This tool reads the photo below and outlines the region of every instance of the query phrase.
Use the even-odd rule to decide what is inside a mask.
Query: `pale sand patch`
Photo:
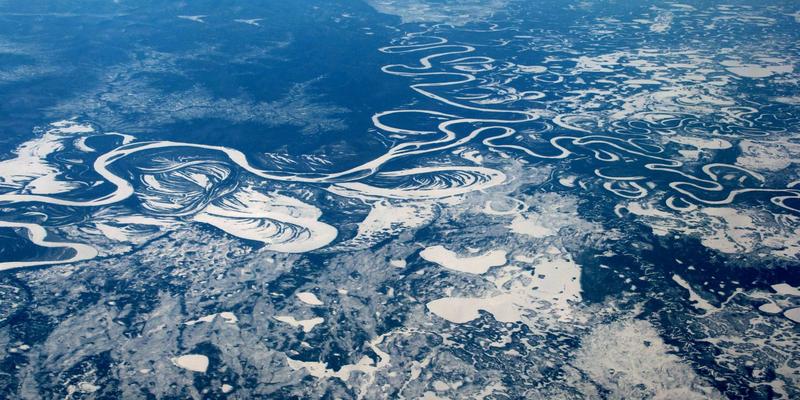
[[[274,318],[279,321],[290,325],[294,327],[302,327],[302,330],[306,333],[310,332],[316,326],[324,322],[324,318],[318,317],[305,320],[298,320],[292,316],[275,316]]]
[[[296,294],[297,298],[304,303],[314,306],[318,306],[323,305],[323,302],[318,299],[316,295],[310,292],[300,292]]]
[[[507,262],[506,255],[506,251],[500,250],[496,250],[490,251],[484,254],[472,257],[460,257],[454,252],[449,250],[442,246],[435,246],[426,248],[419,255],[426,260],[437,264],[445,268],[456,271],[473,274],[481,274],[485,273],[492,267],[505,265]]]
[[[195,354],[188,354],[177,357],[171,358],[171,362],[175,365],[179,367],[190,371],[204,373],[206,372],[208,367],[209,363],[208,357],[203,355]]]

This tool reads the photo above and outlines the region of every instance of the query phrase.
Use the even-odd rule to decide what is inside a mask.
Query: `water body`
[[[800,146],[800,8],[790,2],[664,2],[411,0],[305,1],[252,4],[210,2],[3,2],[0,6],[0,374],[0,398],[146,398],[705,399],[790,399],[800,397]]]

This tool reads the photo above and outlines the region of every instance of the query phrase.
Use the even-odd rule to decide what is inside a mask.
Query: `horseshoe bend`
[[[800,5],[777,0],[720,2],[485,0],[114,1],[5,1],[0,7],[0,399],[800,399],[800,84]]]

